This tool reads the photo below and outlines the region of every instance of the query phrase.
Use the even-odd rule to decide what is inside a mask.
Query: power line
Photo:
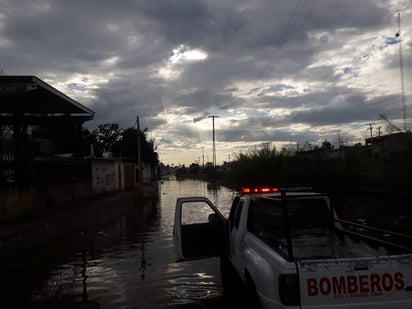
[[[309,17],[316,6],[319,0],[315,0],[312,2],[308,0],[298,0],[288,21],[286,25],[281,32],[276,42],[275,46],[281,51],[282,46],[286,43],[289,37],[294,29],[296,25],[298,15],[305,16],[303,20],[299,25],[298,28],[302,27],[303,22]],[[259,80],[264,73],[262,69],[258,76]],[[271,63],[267,63],[265,67],[269,67]],[[277,58],[281,56],[279,54]],[[311,6],[307,4],[312,4]],[[305,13],[306,10],[306,15]]]
[[[285,42],[290,34],[291,30],[293,27],[296,19],[297,13],[300,9],[302,2],[301,0],[298,0],[297,4],[294,9],[292,14],[286,26],[280,36],[276,44],[277,45],[281,46],[281,44]],[[305,0],[302,7],[306,6],[307,0]]]
[[[311,2],[312,6],[308,8],[306,14],[297,28],[299,30],[301,28],[302,28],[303,23],[306,22],[311,15],[313,11],[317,5],[319,1],[320,0],[315,0]]]
[[[294,29],[300,29],[305,21],[308,19],[317,5],[319,0],[312,1],[306,0],[303,1],[299,0],[293,11],[293,12],[286,26],[278,39],[277,43],[280,49],[287,40]],[[296,20],[298,13],[303,16],[304,16],[299,24],[296,23]],[[306,10],[306,15],[305,13]]]

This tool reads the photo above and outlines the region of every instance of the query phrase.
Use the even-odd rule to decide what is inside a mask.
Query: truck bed
[[[299,229],[291,230],[291,236],[294,260],[328,259],[339,258],[346,258],[367,257],[379,255],[386,255],[387,251],[383,247],[373,248],[363,241],[355,241],[341,233],[337,233],[333,230],[328,228],[315,228],[311,229]],[[285,231],[277,229],[267,230],[254,231],[254,234],[274,250],[286,257],[288,253],[286,235]]]
[[[379,255],[386,255],[387,251],[380,246],[372,247],[359,237],[349,237],[347,232],[338,224],[335,224],[331,211],[325,199],[313,197],[307,197],[303,199],[298,199],[288,200],[287,207],[279,201],[262,198],[251,203],[248,215],[248,230],[254,234],[271,248],[279,253],[287,259],[289,259],[287,232],[290,233],[292,251],[294,260],[333,259],[340,258],[352,258],[367,257]]]

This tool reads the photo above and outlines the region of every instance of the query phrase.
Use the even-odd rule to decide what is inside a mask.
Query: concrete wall
[[[96,159],[91,162],[92,174],[92,191],[94,195],[99,194],[128,190],[136,187],[136,165],[133,163],[101,159]],[[145,181],[150,182],[150,165],[148,169],[149,174],[144,177]]]
[[[44,209],[60,207],[66,205],[73,205],[79,201],[98,194],[111,193],[132,189],[137,187],[136,178],[136,164],[127,162],[114,161],[110,159],[95,159],[91,161],[91,179],[87,179],[80,181],[68,181],[49,183],[34,184],[23,186],[12,186],[0,187],[0,221],[6,221],[27,214],[37,209]],[[145,183],[150,183],[152,179],[151,168],[150,164],[145,164],[143,171],[143,179]]]
[[[43,184],[36,184],[21,186],[8,186],[0,188],[0,221],[7,221],[23,215],[29,215],[33,210],[56,208],[73,204],[80,200],[87,198],[91,196],[91,186],[89,181],[83,182],[75,182],[67,183],[67,182]]]
[[[91,165],[92,173],[92,193],[95,194],[109,193],[111,192],[120,191],[121,187],[119,177],[121,173],[121,167],[119,171],[119,167],[120,163],[109,160],[93,160]]]
[[[150,163],[143,163],[143,182],[148,183],[152,182],[151,181],[151,175],[152,177],[151,171],[151,167]]]
[[[135,164],[133,163],[123,163],[124,169],[124,186],[126,190],[129,189],[131,189],[136,187],[136,171]]]
[[[32,186],[28,186],[22,187],[12,186],[14,187],[0,187],[0,220],[8,220],[16,217],[20,215],[27,209],[33,208],[34,194],[34,190]]]

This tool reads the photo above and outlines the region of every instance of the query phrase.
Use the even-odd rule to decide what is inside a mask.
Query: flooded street
[[[227,218],[235,192],[223,187],[214,188],[205,181],[188,179],[178,180],[172,178],[159,183],[159,198],[144,206],[128,205],[119,208],[118,213],[107,225],[92,224],[89,228],[76,232],[47,248],[30,253],[30,257],[24,257],[25,263],[16,262],[22,257],[16,257],[14,264],[8,265],[10,270],[0,273],[0,308],[222,308],[233,307],[237,300],[223,297],[219,258],[214,258],[180,263],[176,263],[176,255],[172,238],[176,198],[186,196],[207,196]],[[338,213],[351,220],[376,219],[385,218],[381,209],[378,216],[370,216],[366,212],[370,207],[360,207],[366,200],[358,205],[357,200],[336,200]],[[196,221],[197,217],[196,213],[191,211],[188,219]],[[393,215],[400,218],[397,213],[392,206]],[[409,231],[410,225],[404,224],[405,230]],[[374,204],[373,208],[378,209],[379,204]],[[398,209],[404,209],[400,203]],[[408,214],[398,211],[404,215]]]
[[[220,208],[227,217],[233,196],[232,191],[223,187],[211,188],[206,182],[198,180],[180,180],[170,179],[159,184],[159,200],[154,202],[152,206],[132,206],[115,221],[96,230],[80,232],[48,249],[46,253],[33,252],[33,265],[26,267],[24,271],[16,270],[9,274],[7,280],[2,279],[1,290],[4,295],[0,303],[1,308],[23,307],[28,308],[179,308],[224,308],[219,267],[219,260],[215,258],[192,262],[176,263],[176,256],[173,245],[172,236],[175,203],[178,196],[192,196],[197,195],[206,196]]]

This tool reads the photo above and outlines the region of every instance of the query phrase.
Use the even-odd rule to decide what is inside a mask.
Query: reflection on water
[[[202,302],[202,307],[207,307],[208,300],[218,298],[212,303],[214,308],[224,307],[221,298],[222,292],[218,259],[214,258],[205,260],[177,263],[172,238],[175,202],[178,196],[206,196],[220,208],[227,217],[233,196],[232,191],[223,187],[213,188],[203,181],[197,180],[180,180],[170,179],[159,184],[159,200],[151,207],[131,207],[121,216],[111,224],[101,227],[96,231],[86,231],[80,235],[74,235],[70,242],[79,243],[76,250],[66,250],[64,246],[59,245],[57,250],[62,253],[56,258],[44,261],[38,269],[26,271],[25,276],[30,277],[29,286],[21,287],[28,281],[18,282],[11,292],[15,297],[12,302],[19,301],[28,308],[147,308],[177,306]]]

